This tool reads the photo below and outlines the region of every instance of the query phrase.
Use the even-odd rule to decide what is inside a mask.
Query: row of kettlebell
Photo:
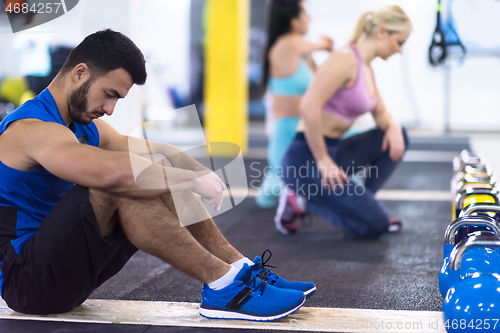
[[[453,204],[453,221],[447,228],[445,232],[443,250],[443,263],[439,276],[439,286],[441,294],[444,298],[443,309],[444,324],[448,332],[500,332],[500,215],[499,194],[496,181],[490,168],[483,155],[464,150],[453,160],[453,164],[455,173],[452,179],[451,187],[455,197]]]

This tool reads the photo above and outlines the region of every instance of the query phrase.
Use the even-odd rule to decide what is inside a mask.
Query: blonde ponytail
[[[364,37],[372,37],[375,33],[377,27],[383,27],[390,33],[395,33],[405,31],[412,31],[413,28],[409,18],[403,10],[398,5],[389,5],[376,11],[363,13],[357,23],[354,33],[349,41],[352,44],[356,44],[364,33]]]
[[[349,41],[350,44],[356,44],[363,34],[368,35],[370,35],[372,30],[374,26],[373,21],[373,12],[366,12],[362,14],[358,20],[355,30]]]

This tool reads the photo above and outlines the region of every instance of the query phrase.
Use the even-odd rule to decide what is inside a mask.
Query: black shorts
[[[104,237],[101,233],[88,194],[88,188],[76,185],[63,198],[41,224],[38,232],[28,241],[18,255],[13,250],[0,267],[5,276],[5,283],[2,290],[2,297],[10,308],[21,313],[34,314],[52,314],[66,312],[83,303],[94,290],[119,271],[137,250],[128,240],[119,223],[113,235]]]

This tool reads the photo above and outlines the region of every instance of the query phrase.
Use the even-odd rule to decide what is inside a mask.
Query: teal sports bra
[[[304,95],[308,87],[314,79],[314,75],[303,59],[300,59],[298,68],[293,74],[289,76],[284,78],[280,78],[270,77],[269,82],[270,89],[271,93],[275,95],[290,96],[300,96]]]

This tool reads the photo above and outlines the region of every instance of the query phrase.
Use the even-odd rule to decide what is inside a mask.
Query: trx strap
[[[441,22],[441,0],[438,0],[437,17],[437,25],[432,38],[432,42],[429,48],[429,62],[434,66],[443,64],[449,54],[448,49],[451,46],[457,46],[461,48],[462,54],[460,58],[462,62],[465,57],[467,50],[460,40],[454,28],[451,12],[451,0],[448,6],[448,22]]]

